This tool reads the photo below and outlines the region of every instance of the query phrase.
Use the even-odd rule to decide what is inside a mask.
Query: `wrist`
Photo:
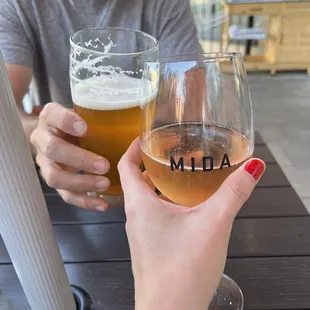
[[[170,293],[168,294],[158,294],[147,294],[146,296],[138,297],[136,295],[136,303],[135,310],[191,310],[196,309],[194,310],[207,309],[208,304],[207,306],[197,308],[196,302],[193,302],[189,296],[182,296],[179,294]]]
[[[135,293],[135,310],[194,310],[203,310],[207,309],[210,302],[212,298],[205,298],[205,295],[201,300],[196,294],[193,290],[183,285],[179,282],[169,281],[166,285],[163,283],[156,288],[150,288],[143,290],[137,290]]]
[[[214,297],[214,287],[216,287],[218,283],[212,283],[213,276],[211,274],[208,276],[202,275],[200,268],[187,267],[189,268],[169,268],[169,271],[163,267],[162,270],[152,270],[152,272],[134,273],[135,283],[135,310],[159,310],[206,310]]]

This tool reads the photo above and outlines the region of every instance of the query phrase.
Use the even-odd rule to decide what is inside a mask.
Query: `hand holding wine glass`
[[[141,159],[140,140],[135,140],[118,165],[125,197],[125,209],[127,217],[126,228],[131,252],[132,266],[135,282],[136,310],[158,309],[181,310],[186,309],[205,310],[210,302],[219,283],[225,264],[228,243],[234,218],[253,190],[264,170],[265,166],[263,162],[257,159],[252,159],[248,161],[228,177],[212,197],[194,208],[187,208],[160,199],[146,182],[140,169]]]
[[[145,66],[143,78],[143,98],[153,98],[153,100],[142,100],[141,105],[143,120],[141,135],[142,158],[149,177],[160,192],[170,200],[182,206],[193,207],[202,203],[218,191],[224,181],[253,156],[254,146],[254,135],[253,116],[246,73],[242,57],[238,54],[198,54],[162,59],[158,62],[148,62]],[[241,291],[234,281],[226,276],[223,276],[213,303],[214,307],[220,307],[224,310],[243,309],[243,297]]]

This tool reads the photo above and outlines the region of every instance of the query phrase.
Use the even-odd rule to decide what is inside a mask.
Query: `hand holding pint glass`
[[[225,179],[252,156],[254,148],[254,141],[253,118],[246,73],[241,55],[237,54],[199,54],[163,59],[159,62],[146,62],[143,78],[143,95],[141,106],[143,118],[141,134],[142,158],[149,177],[162,194],[173,202],[182,206],[191,207],[202,204],[217,191]],[[243,296],[236,283],[224,275],[213,302],[213,306],[223,309],[243,309]],[[155,86],[158,90],[155,102],[142,101],[152,94]]]
[[[79,31],[71,37],[70,71],[71,89],[75,112],[57,103],[50,103],[45,106],[40,116],[38,126],[31,136],[31,141],[37,152],[37,162],[41,169],[41,174],[49,186],[54,187],[66,202],[83,208],[101,211],[107,209],[108,205],[106,201],[115,201],[108,195],[121,195],[122,191],[116,166],[119,160],[133,140],[139,135],[140,123],[140,103],[141,79],[144,62],[156,59],[158,51],[158,43],[154,38],[142,32],[133,30],[117,28],[93,28]],[[103,192],[106,196],[102,199]],[[78,173],[84,170],[84,174]]]

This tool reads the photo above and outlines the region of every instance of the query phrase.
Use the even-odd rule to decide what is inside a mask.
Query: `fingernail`
[[[265,166],[260,160],[256,159],[252,159],[251,161],[247,163],[244,169],[256,180],[258,180],[263,173],[265,168]]]
[[[100,180],[95,183],[95,186],[98,191],[105,191],[109,186],[110,185],[108,180],[106,179],[102,179],[104,180]]]
[[[85,122],[83,121],[75,121],[72,126],[73,126],[73,130],[78,134],[84,134],[86,132],[87,128],[87,126]]]
[[[102,212],[106,211],[105,210],[105,207],[101,205],[98,205],[98,204],[94,206],[95,210]]]
[[[93,165],[94,170],[99,173],[106,173],[108,169],[108,164],[106,160],[102,159],[98,160],[96,160]]]

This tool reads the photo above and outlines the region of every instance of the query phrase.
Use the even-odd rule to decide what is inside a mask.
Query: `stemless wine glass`
[[[158,41],[150,35],[140,31],[122,28],[112,28],[93,28],[80,30],[71,37],[70,42],[71,46],[70,61],[70,76],[71,88],[74,110],[86,121],[88,128],[86,135],[79,139],[81,147],[109,159],[110,165],[110,170],[106,175],[111,183],[110,188],[103,193],[92,193],[113,202],[115,197],[122,198],[122,191],[119,176],[117,169],[117,164],[121,157],[126,151],[132,141],[139,135],[140,123],[140,103],[141,79],[145,61],[155,61],[158,56]]]
[[[253,156],[254,144],[253,116],[246,73],[241,54],[232,54],[199,54],[163,59],[158,62],[149,62],[145,64],[143,79],[143,94],[141,98],[142,120],[141,137],[143,162],[150,178],[161,193],[174,202],[183,206],[192,207],[203,202],[213,194],[227,177],[248,159]],[[243,309],[243,298],[242,293],[237,284],[227,276],[223,276],[221,283],[210,306],[211,309]]]

